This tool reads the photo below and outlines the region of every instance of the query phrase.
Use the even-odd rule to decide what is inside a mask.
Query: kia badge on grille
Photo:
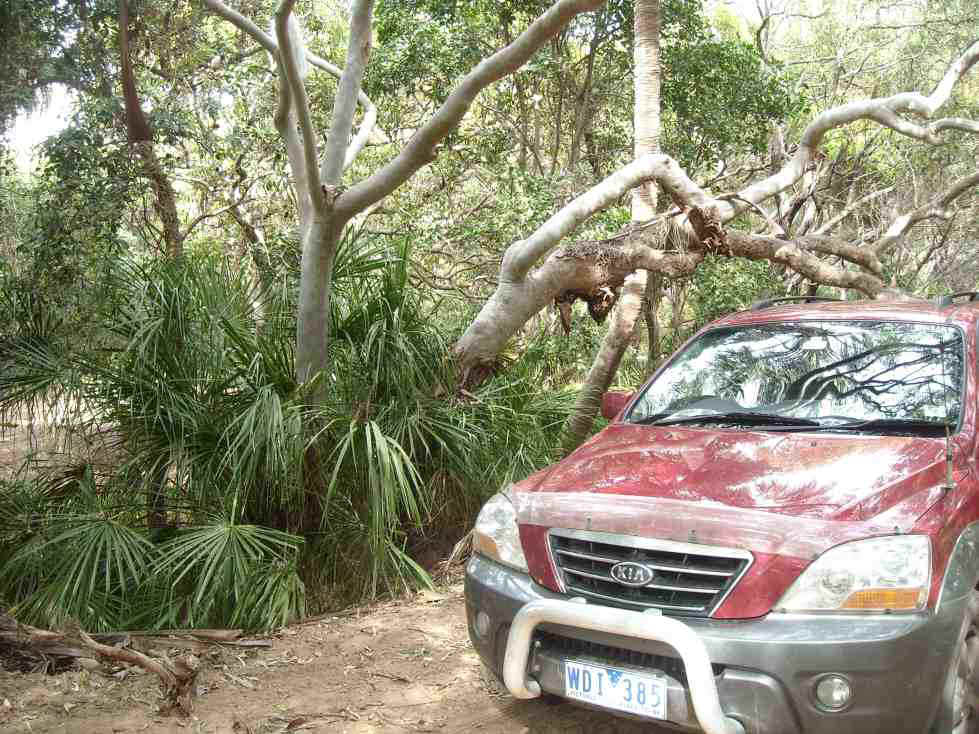
[[[612,579],[623,585],[634,587],[638,587],[645,586],[653,581],[654,574],[652,570],[645,566],[631,561],[627,561],[618,563],[611,567],[609,572]]]

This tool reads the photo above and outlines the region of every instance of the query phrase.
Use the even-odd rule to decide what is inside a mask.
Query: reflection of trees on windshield
[[[698,407],[698,402],[711,398],[728,402],[731,409],[742,408],[802,417],[839,416],[861,419],[915,419],[957,422],[963,369],[962,335],[953,327],[924,324],[881,322],[808,322],[769,324],[715,330],[705,334],[675,359],[641,398],[632,419]]]

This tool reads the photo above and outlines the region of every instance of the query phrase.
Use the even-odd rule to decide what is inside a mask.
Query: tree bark
[[[330,217],[315,216],[303,239],[298,308],[296,352],[296,374],[298,382],[305,383],[329,368],[329,345],[331,324],[332,273],[339,233]],[[314,390],[311,396],[316,401],[326,396],[326,382],[322,380]]]
[[[650,377],[659,365],[661,332],[659,322],[658,311],[662,300],[663,290],[663,279],[661,273],[649,273],[645,296],[643,303],[644,318],[647,332],[647,357],[645,369],[645,377]]]
[[[130,52],[129,17],[128,0],[118,0],[118,25],[120,52],[120,71],[128,140],[142,160],[145,175],[150,180],[154,193],[154,208],[162,223],[166,253],[171,258],[179,257],[183,251],[183,237],[180,230],[174,189],[154,150],[152,129],[141,106],[135,81]]]
[[[602,396],[608,389],[629,344],[634,337],[636,322],[641,313],[646,290],[647,274],[646,270],[636,270],[626,278],[603,343],[586,377],[565,430],[564,449],[569,452],[575,449],[591,432],[601,405]],[[634,6],[635,39],[634,104],[634,154],[636,158],[658,152],[660,132],[660,0],[636,0]],[[656,181],[645,181],[632,190],[632,220],[634,225],[649,221],[656,216]]]
[[[636,157],[646,154],[659,152],[661,128],[660,115],[661,68],[660,63],[660,0],[636,0],[634,4],[634,28],[635,32],[634,63],[634,152]],[[632,201],[632,222],[646,222],[656,215],[657,198],[655,181],[641,183],[633,192]]]

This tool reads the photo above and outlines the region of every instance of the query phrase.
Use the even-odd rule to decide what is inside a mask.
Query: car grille
[[[749,567],[752,557],[748,551],[587,531],[551,530],[550,537],[552,557],[567,592],[605,605],[635,610],[659,609],[668,614],[688,616],[710,616]],[[613,566],[622,562],[637,563],[653,571],[653,578],[647,585],[636,587],[627,586],[615,580],[610,573]]]
[[[535,632],[534,640],[541,643],[540,650],[563,659],[591,658],[607,665],[618,665],[635,668],[659,671],[686,685],[687,681],[685,670],[682,660],[678,658],[636,651],[583,640],[570,638],[544,631]],[[720,675],[726,666],[712,663],[712,670],[715,676]]]

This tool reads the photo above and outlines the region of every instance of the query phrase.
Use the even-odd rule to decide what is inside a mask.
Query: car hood
[[[519,520],[549,527],[578,527],[706,542],[727,542],[742,546],[752,537],[758,550],[808,555],[843,540],[882,532],[906,532],[940,496],[944,473],[944,440],[933,438],[820,433],[719,430],[612,424],[562,461],[515,486]]]

